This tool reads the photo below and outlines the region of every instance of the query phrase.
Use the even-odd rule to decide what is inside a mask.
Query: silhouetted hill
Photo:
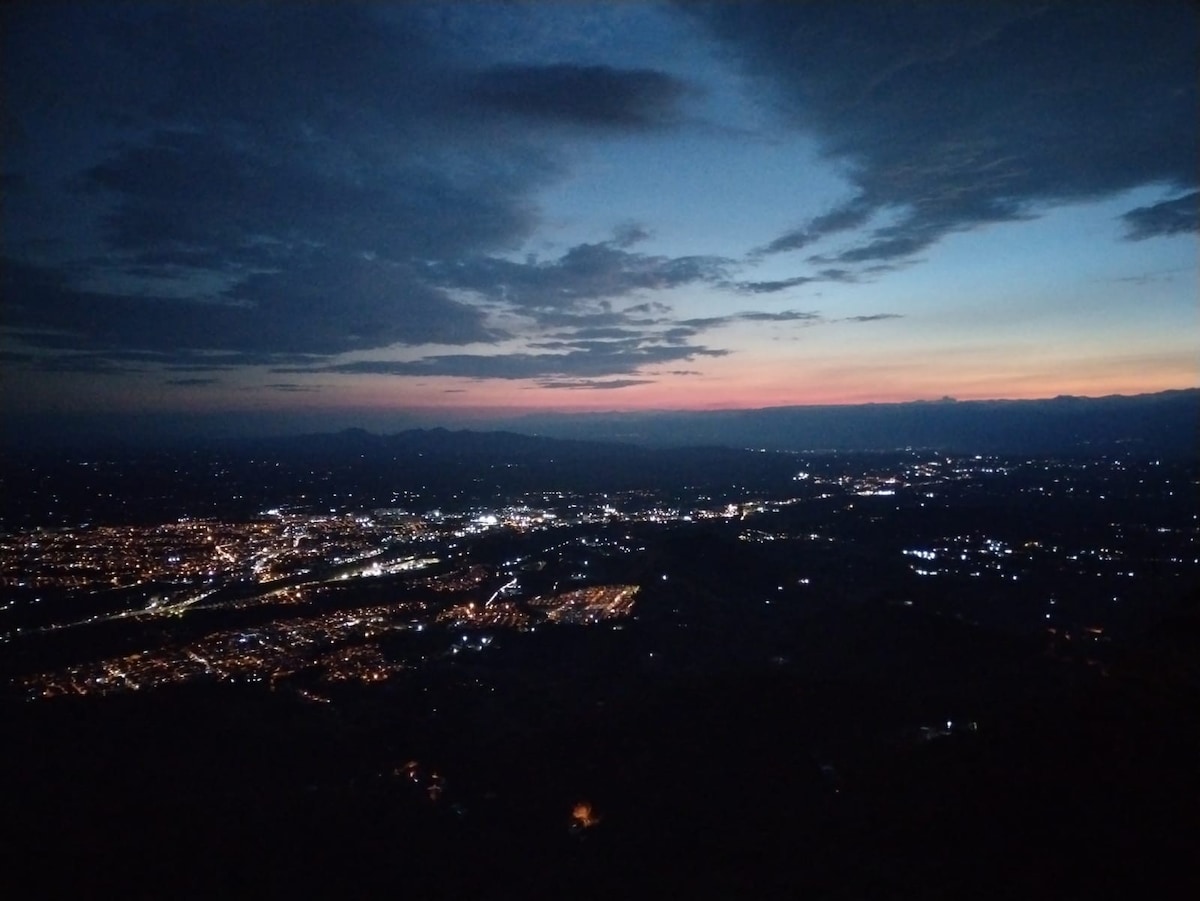
[[[670,446],[705,444],[788,450],[883,450],[907,447],[921,447],[960,452],[1062,453],[1128,453],[1142,455],[1195,455],[1200,447],[1200,388],[1143,395],[1094,398],[1064,396],[1046,400],[944,401],[844,406],[812,406],[699,412],[611,413],[531,416],[508,422],[509,428],[557,437],[620,440],[643,445]]]
[[[1061,397],[1040,400],[942,401],[832,406],[798,406],[697,412],[680,410],[559,414],[540,413],[511,418],[472,420],[472,429],[494,435],[497,449],[535,448],[518,440],[529,436],[662,447],[715,446],[788,450],[886,450],[915,447],[972,453],[1127,453],[1194,457],[1199,450],[1200,388],[1133,396]],[[383,445],[387,439],[403,444],[393,433],[400,424],[418,424],[410,415],[363,414],[358,422],[372,429],[353,428],[318,437],[314,433],[352,421],[348,412],[299,418],[283,412],[273,414],[219,413],[129,415],[107,412],[83,412],[67,417],[10,413],[0,434],[0,451],[16,449],[114,451],[221,449],[270,434],[295,436],[308,431],[305,441],[327,449]],[[435,429],[411,432],[425,442],[462,445],[464,432]]]
[[[360,485],[375,472],[394,478],[402,471],[408,481],[441,486],[448,492],[480,492],[482,497],[503,491],[672,489],[727,480],[733,475],[746,486],[790,476],[795,464],[788,456],[760,454],[729,446],[650,448],[610,441],[554,438],[503,431],[448,430],[437,428],[379,435],[356,429],[341,432],[230,443],[229,448],[239,455],[310,462],[344,469],[352,466]]]

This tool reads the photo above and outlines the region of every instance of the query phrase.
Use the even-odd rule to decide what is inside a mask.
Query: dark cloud
[[[787,279],[771,281],[744,282],[737,285],[739,289],[748,293],[774,293],[807,284],[821,279],[811,276],[800,276]]]
[[[637,373],[643,366],[695,359],[702,356],[717,357],[726,355],[727,351],[699,346],[629,345],[625,343],[593,342],[564,353],[515,353],[488,355],[464,354],[439,355],[413,361],[360,361],[323,367],[318,371],[335,373],[410,376],[446,376],[479,379],[531,379],[596,378]],[[313,371],[281,369],[278,372]]]
[[[89,169],[81,186],[108,191],[116,206],[106,219],[113,248],[138,252],[142,264],[175,262],[185,266],[283,265],[319,246],[327,253],[372,254],[391,260],[442,258],[473,250],[509,247],[532,227],[533,215],[524,198],[535,177],[533,172],[488,173],[488,177],[459,181],[453,173],[411,161],[373,164],[370,160],[349,160],[335,166],[320,151],[284,153],[275,144],[247,141],[239,135],[181,130],[160,130]]]
[[[196,377],[192,378],[185,378],[169,379],[164,382],[169,385],[184,387],[197,387],[209,385],[217,383],[220,380],[213,378],[207,378]]]
[[[96,355],[73,355],[66,354],[38,358],[30,367],[37,371],[52,373],[73,373],[100,376],[145,373],[149,371],[148,367],[125,364]]]
[[[732,319],[725,317],[710,317],[685,320],[678,324],[659,332],[657,336],[660,341],[673,345],[684,345],[704,330],[728,324]]]
[[[662,72],[650,70],[619,70],[599,65],[556,64],[539,66],[498,66],[479,73],[470,88],[470,96],[479,105],[538,120],[601,128],[640,129],[665,126],[679,122],[678,104],[687,90],[680,81]]]
[[[745,312],[736,314],[735,318],[742,321],[763,322],[778,322],[813,321],[821,318],[818,313],[812,312],[787,310],[778,312]]]
[[[176,373],[201,373],[224,372],[248,366],[284,365],[301,366],[316,364],[326,358],[320,355],[270,352],[214,352],[182,349],[168,350],[138,350],[107,346],[83,337],[77,332],[61,332],[52,330],[13,328],[10,333],[30,350],[10,353],[5,359],[10,362],[27,364],[27,368],[49,371],[104,372],[126,371],[133,372],[160,370]],[[24,320],[27,312],[19,307],[14,307],[12,313]],[[81,344],[94,349],[80,350]]]
[[[659,302],[645,302],[633,306],[627,307],[624,312],[628,314],[633,313],[648,315],[663,315],[671,312],[671,308],[667,305]]]
[[[829,157],[843,162],[859,194],[850,202],[783,235],[762,249],[766,254],[804,248],[823,238],[865,226],[877,217],[894,220],[868,234],[866,241],[821,257],[851,263],[908,259],[953,232],[1032,215],[1045,205],[1091,199],[1154,182],[1193,188],[1197,183],[1196,7],[1186,2],[1161,2],[1144,6],[1128,2],[959,3],[840,2],[712,4],[702,7],[701,17],[743,60],[747,69],[773,87],[799,127],[813,131]],[[1134,237],[1156,234],[1159,223],[1171,230],[1177,221],[1171,209],[1131,219]]]
[[[640,351],[648,343],[648,338],[639,336],[616,340],[587,340],[583,339],[566,341],[545,342],[544,344],[535,344],[532,346],[542,349],[568,350],[607,356]]]
[[[610,308],[590,309],[583,310],[555,310],[543,309],[535,311],[538,324],[546,328],[555,328],[568,329],[574,332],[581,330],[656,324],[662,320],[630,316],[628,311],[615,311]]]
[[[1131,240],[1141,240],[1152,237],[1200,230],[1200,191],[1152,205],[1133,209],[1122,216],[1127,228],[1127,237]]]
[[[880,314],[860,315],[855,316],[845,317],[839,321],[862,323],[904,318],[902,314],[884,313]]]
[[[279,273],[252,276],[228,293],[231,300],[242,302],[225,318],[238,319],[251,350],[263,348],[252,336],[254,327],[271,332],[266,346],[279,352],[329,353],[399,344],[443,343],[456,345],[495,340],[498,336],[484,327],[482,313],[477,309],[451,300],[441,291],[422,282],[408,266],[363,260],[341,260]],[[240,319],[241,312],[248,309],[253,311],[254,323]]]
[[[92,354],[61,365],[95,365],[124,351],[163,354],[158,364],[204,366],[194,355],[224,353],[233,366],[401,345],[491,343],[506,336],[485,326],[485,311],[449,297],[448,289],[468,289],[504,304],[550,312],[633,292],[715,278],[720,263],[702,258],[665,259],[628,251],[648,234],[639,224],[624,224],[610,243],[578,246],[553,264],[512,263],[493,255],[518,248],[538,222],[532,192],[564,174],[562,156],[528,120],[552,120],[597,127],[640,128],[672,122],[684,86],[656,71],[565,65],[472,69],[424,32],[431,18],[414,6],[378,11],[348,4],[280,7],[178,6],[84,10],[76,20],[30,13],[19,21],[20,86],[17,121],[60,119],[90,145],[93,158],[68,181],[69,202],[100,213],[102,247],[56,271],[29,265],[5,280],[6,327],[34,346]],[[16,157],[28,166],[42,165],[24,145]],[[6,163],[6,185],[26,177]],[[476,101],[462,103],[465,84]]]
[[[316,393],[323,390],[323,386],[294,383],[272,383],[265,386],[271,390],[288,393]]]
[[[169,365],[215,366],[307,361],[319,356],[399,344],[436,343],[459,344],[495,340],[496,335],[484,327],[481,311],[452,300],[417,278],[406,266],[346,258],[330,260],[314,259],[305,267],[250,276],[215,298],[193,299],[111,293],[75,288],[53,273],[22,265],[6,266],[3,275],[9,328],[19,332],[24,343],[67,350],[107,351],[109,359],[137,358]]]
[[[641,331],[623,327],[611,326],[585,326],[568,331],[556,333],[549,336],[553,339],[574,342],[589,340],[597,340],[612,341],[629,340],[640,341],[645,333]]]
[[[813,218],[803,228],[790,231],[777,238],[755,253],[758,255],[770,254],[801,249],[831,234],[856,228],[864,224],[871,218],[873,211],[870,205],[859,199],[834,209],[823,215]]]
[[[618,226],[614,231],[612,242],[616,247],[627,248],[651,237],[651,233],[639,223],[629,222]]]
[[[738,322],[804,322],[811,323],[823,320],[818,312],[786,310],[788,311],[770,312],[746,311],[722,316],[686,319],[679,322],[678,328],[685,330],[684,334],[691,335],[701,331],[723,326]]]
[[[723,283],[727,278],[729,261],[717,257],[695,256],[673,258],[640,254],[623,249],[628,240],[620,236],[614,241],[575,245],[556,260],[516,262],[498,257],[480,257],[433,267],[428,274],[440,283],[475,292],[492,300],[503,301],[516,307],[551,312],[572,309],[588,301],[619,298],[643,290],[660,290],[698,282]],[[543,322],[557,321],[550,317]]]
[[[645,384],[653,384],[655,380],[643,379],[626,379],[596,380],[581,379],[577,380],[550,380],[538,382],[538,387],[543,388],[573,390],[609,390],[618,389]]]
[[[920,226],[906,222],[904,226],[875,233],[887,235],[830,256],[817,257],[820,261],[833,260],[845,263],[856,263],[874,260],[892,260],[908,258],[930,246],[942,237],[944,233],[942,229]]]
[[[854,282],[859,280],[858,276],[843,268],[825,268],[812,275],[800,276],[779,280],[744,282],[736,283],[736,287],[740,292],[752,294],[775,293],[808,284],[819,282]]]

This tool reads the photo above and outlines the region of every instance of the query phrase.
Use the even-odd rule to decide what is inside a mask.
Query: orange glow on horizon
[[[873,359],[828,357],[799,360],[761,355],[752,367],[730,356],[705,364],[705,371],[687,375],[645,373],[580,380],[578,388],[548,387],[533,380],[476,380],[448,377],[320,376],[294,390],[280,391],[262,376],[247,372],[243,379],[194,388],[160,387],[146,391],[134,378],[115,375],[99,380],[75,373],[62,374],[52,387],[58,412],[122,413],[138,411],[187,414],[243,413],[366,416],[401,414],[434,419],[470,421],[542,413],[601,413],[757,409],[766,407],[883,404],[938,400],[948,396],[958,400],[1033,400],[1065,395],[1092,396],[1143,394],[1200,387],[1200,369],[1190,354],[1103,356],[1062,360],[1031,355],[1016,360],[989,350],[965,351],[917,357],[881,354]],[[12,411],[45,408],[39,385],[5,398]],[[581,387],[619,382],[620,387]]]

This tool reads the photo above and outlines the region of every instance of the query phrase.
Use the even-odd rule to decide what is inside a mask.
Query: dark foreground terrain
[[[640,687],[614,702],[553,705],[553,686],[504,707],[515,720],[487,729],[463,706],[437,729],[417,728],[415,688],[317,706],[254,686],[213,686],[7,708],[3,794],[10,831],[3,873],[19,896],[211,897],[216,895],[449,897],[654,896],[676,891],[707,897],[1191,897],[1200,883],[1191,860],[1200,827],[1200,621],[1195,610],[1180,612],[1102,674],[1031,657],[1027,647],[896,608],[866,607],[825,617],[794,637],[795,655],[810,663],[662,679],[643,660]],[[639,664],[616,651],[575,666],[567,678],[583,687]],[[540,649],[546,668],[579,652],[568,633],[557,648]],[[586,827],[571,818],[575,804],[587,801],[598,821]],[[830,661],[865,657],[878,661],[869,674]],[[494,665],[533,666],[517,652]],[[521,690],[515,677],[501,691]]]

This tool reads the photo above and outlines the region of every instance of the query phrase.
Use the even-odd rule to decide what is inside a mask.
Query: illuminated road
[[[45,633],[100,623],[131,619],[182,615],[190,610],[210,610],[225,608],[235,601],[243,604],[262,600],[289,590],[312,587],[360,578],[367,578],[419,570],[441,562],[440,558],[409,555],[384,563],[377,559],[383,554],[372,554],[369,563],[364,563],[362,558],[350,565],[338,565],[320,577],[292,577],[259,584],[251,594],[206,605],[200,603],[231,586],[219,586],[172,602],[154,598],[144,608],[90,616],[81,620],[48,625],[31,631]]]
[[[494,592],[485,604],[485,607],[490,605],[505,592],[511,589],[515,589],[518,585],[519,579],[515,577]]]

